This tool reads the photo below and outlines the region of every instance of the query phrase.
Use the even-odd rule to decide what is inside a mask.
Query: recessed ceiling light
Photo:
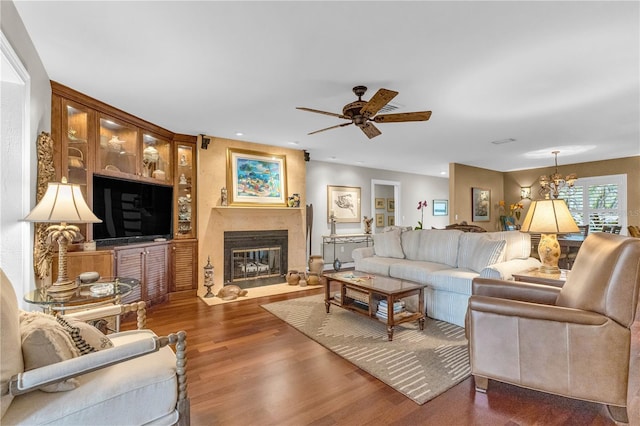
[[[241,132],[236,132],[235,135],[238,136],[242,136],[245,135]]]
[[[448,173],[446,171],[442,171],[441,170],[440,175],[445,175]]]
[[[297,145],[295,146],[299,145],[299,142],[298,141],[293,141],[288,143],[291,145]]]

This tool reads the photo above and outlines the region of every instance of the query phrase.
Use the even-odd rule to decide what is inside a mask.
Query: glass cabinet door
[[[63,121],[62,138],[64,142],[62,146],[66,148],[66,173],[62,174],[67,177],[69,183],[80,184],[86,200],[87,194],[86,188],[89,168],[88,160],[90,156],[88,139],[89,137],[89,110],[85,107],[74,104],[68,101],[63,101]]]
[[[138,138],[138,128],[118,121],[107,116],[101,115],[99,123],[100,127],[99,131],[100,137],[96,168],[101,172],[107,172],[117,175],[121,174],[138,175],[138,158],[139,153]]]
[[[175,176],[177,192],[177,228],[175,233],[175,237],[180,238],[195,238],[195,230],[193,225],[195,222],[195,194],[192,193],[192,189],[195,188],[195,180],[194,160],[195,150],[194,146],[183,144],[176,144],[176,176]]]
[[[62,99],[62,128],[61,137],[62,141],[60,145],[62,150],[62,176],[66,177],[69,183],[78,184],[86,201],[91,205],[88,189],[88,179],[90,178],[93,166],[89,160],[93,157],[94,150],[91,142],[94,138],[92,134],[95,128],[95,116],[91,110],[84,106]],[[80,234],[88,239],[87,224],[79,224]]]
[[[172,184],[173,182],[172,163],[171,159],[172,155],[171,147],[171,143],[151,135],[147,133],[143,133],[142,141],[143,145],[142,160],[142,176],[154,179],[163,183]]]

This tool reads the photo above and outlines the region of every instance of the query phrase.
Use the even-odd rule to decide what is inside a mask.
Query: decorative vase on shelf
[[[286,277],[287,283],[290,285],[298,285],[298,284],[300,280],[300,276],[296,270],[291,270],[287,273]]]
[[[309,272],[312,273],[319,275],[323,272],[324,266],[324,260],[322,256],[320,255],[312,255],[309,259],[308,264],[309,268]]]

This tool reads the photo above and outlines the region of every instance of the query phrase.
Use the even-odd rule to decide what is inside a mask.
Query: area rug
[[[217,297],[204,298],[204,294],[206,294],[206,289],[199,289],[198,294],[199,298],[204,301],[207,305],[212,306],[230,303],[240,302],[244,300],[253,299],[260,297],[289,293],[322,288],[320,285],[313,286],[308,285],[303,287],[296,285],[290,285],[286,282],[281,284],[276,284],[247,289],[248,293],[246,296],[239,297],[236,299],[227,301]]]
[[[427,318],[422,332],[417,323],[404,323],[394,328],[393,341],[388,342],[386,323],[348,311],[337,306],[331,306],[330,313],[326,313],[323,294],[293,299],[262,305],[268,311],[335,353],[369,373],[418,404],[423,404],[449,389],[469,376],[470,372],[468,353],[468,343],[464,335],[464,329],[455,325]]]

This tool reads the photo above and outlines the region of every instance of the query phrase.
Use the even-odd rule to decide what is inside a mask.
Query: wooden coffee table
[[[353,271],[329,273],[322,274],[326,278],[325,289],[325,298],[326,312],[329,313],[332,304],[371,318],[379,319],[376,314],[379,302],[383,300],[387,302],[387,308],[386,323],[389,342],[393,339],[394,326],[401,323],[413,321],[418,321],[420,330],[424,329],[425,316],[424,301],[424,289],[427,285],[404,280]],[[413,296],[418,295],[418,312],[403,312],[393,315],[394,303],[405,297]],[[339,287],[339,297],[331,294],[331,283],[337,283]]]

